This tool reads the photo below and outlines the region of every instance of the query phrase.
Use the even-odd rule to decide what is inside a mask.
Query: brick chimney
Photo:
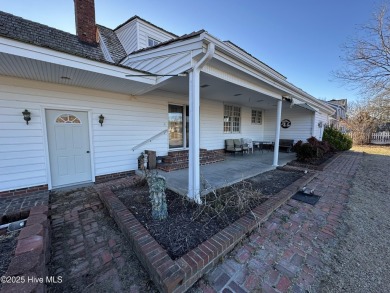
[[[75,8],[76,33],[80,41],[93,45],[97,45],[97,30],[95,20],[95,13],[94,0],[74,0]]]

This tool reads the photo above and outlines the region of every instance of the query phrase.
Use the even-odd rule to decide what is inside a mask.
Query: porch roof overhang
[[[320,112],[319,109],[307,103],[301,101],[295,98],[292,98],[291,104],[291,108],[292,106],[296,106],[304,108],[314,112]]]
[[[216,49],[213,58],[202,70],[202,74],[201,78],[206,79],[205,84],[213,77],[226,82],[220,88],[224,93],[223,89],[229,88],[233,84],[237,86],[232,91],[250,91],[259,95],[258,100],[264,98],[271,99],[282,99],[282,96],[290,96],[302,102],[300,105],[312,111],[319,111],[329,114],[333,114],[333,109],[329,106],[310,95],[292,84],[281,74],[244,51],[228,42],[221,41],[206,32],[202,32],[184,40],[170,42],[166,45],[148,49],[135,54],[131,54],[122,61],[122,64],[136,69],[148,71],[161,75],[173,75],[191,71],[193,66],[205,53],[209,43],[215,44]],[[157,84],[149,89],[152,90],[158,89],[184,93],[181,84],[186,79],[168,76],[161,76],[156,78]],[[240,94],[240,98],[236,98],[233,102],[241,103],[242,99]],[[139,92],[140,95],[145,92]]]
[[[125,76],[129,74],[141,73],[145,74],[145,72],[113,64],[96,61],[38,46],[2,37],[0,37],[0,75],[40,81],[74,86],[127,94],[134,94],[139,91],[144,90],[156,84],[156,79],[149,76],[142,76],[129,79]]]

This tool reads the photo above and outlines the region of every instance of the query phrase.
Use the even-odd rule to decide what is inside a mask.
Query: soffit
[[[201,99],[205,99],[219,101],[224,103],[263,109],[276,109],[276,105],[277,99],[261,93],[222,79],[203,72],[200,73],[200,95]],[[178,94],[188,98],[189,94],[189,78],[188,77],[175,77],[168,80],[161,86],[157,89],[160,91],[164,91],[167,95],[171,94]]]
[[[107,91],[129,94],[135,93],[151,86],[151,85],[142,82],[131,80],[123,74],[123,78],[120,78],[99,73],[71,67],[28,58],[5,53],[0,53],[0,75],[15,77],[32,80],[69,85]]]

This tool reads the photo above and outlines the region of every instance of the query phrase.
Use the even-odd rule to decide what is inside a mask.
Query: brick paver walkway
[[[350,182],[361,160],[361,153],[345,152],[334,160],[306,186],[310,189],[315,189],[315,193],[322,197],[314,207],[291,199],[272,214],[269,219],[238,247],[226,256],[223,262],[202,278],[190,292],[303,292],[316,290],[321,278],[321,272],[327,269],[322,261],[324,250],[335,243],[335,233],[341,221],[341,216],[347,201]],[[67,192],[56,192],[51,195],[51,226],[52,232],[51,261],[49,265],[49,276],[62,276],[65,281],[61,284],[54,284],[49,287],[49,292],[154,292],[155,288],[112,219],[108,215],[97,195],[91,187]],[[39,204],[41,200],[47,201],[46,193],[44,197],[18,198],[12,200],[0,200],[0,211],[4,212],[17,211],[27,206]]]
[[[58,191],[51,194],[51,222],[52,236],[51,249],[52,253],[49,265],[49,276],[61,276],[64,281],[60,284],[53,284],[49,286],[49,292],[152,292],[156,292],[150,279],[113,220],[108,214],[94,189],[91,187],[65,192]]]
[[[293,292],[311,292],[317,288],[321,277],[321,273],[326,269],[322,261],[324,249],[335,241],[335,232],[341,220],[341,216],[346,204],[351,180],[361,160],[361,153],[346,152],[342,154],[332,162],[306,186],[311,189],[315,189],[315,193],[321,196],[320,201],[314,206],[300,202],[291,199],[272,214],[268,220],[258,229],[240,246],[227,255],[224,261],[210,272],[198,283],[198,287],[193,291],[200,292]]]

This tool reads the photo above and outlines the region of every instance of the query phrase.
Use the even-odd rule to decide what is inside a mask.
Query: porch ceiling
[[[150,87],[152,85],[149,84],[129,79],[125,77],[126,72],[121,73],[121,68],[117,67],[120,74],[124,78],[119,78],[115,76],[111,76],[103,73],[93,72],[81,69],[23,57],[1,52],[0,55],[0,75],[40,81],[88,88],[126,94],[133,94]]]
[[[220,101],[226,103],[263,109],[276,109],[276,105],[277,99],[247,88],[211,75],[203,72],[201,72],[200,79],[200,94],[201,98],[206,99]],[[183,95],[189,97],[189,76],[186,77],[174,77],[165,82],[159,89],[163,91]]]

